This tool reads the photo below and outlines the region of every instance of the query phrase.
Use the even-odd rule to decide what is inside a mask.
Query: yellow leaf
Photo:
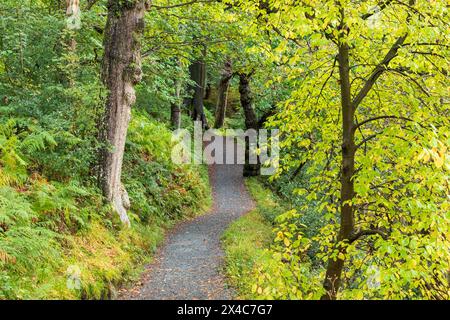
[[[284,242],[285,246],[289,247],[291,243],[289,239],[288,238],[284,238]]]
[[[444,164],[444,157],[438,156],[437,155],[434,159],[434,164],[435,162],[436,167],[441,168]]]

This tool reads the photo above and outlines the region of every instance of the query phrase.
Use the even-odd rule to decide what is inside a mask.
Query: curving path
[[[169,234],[165,244],[156,255],[153,263],[149,267],[143,278],[141,287],[121,294],[120,299],[129,299],[176,300],[180,299],[197,300],[215,299],[220,300],[233,298],[233,291],[226,287],[225,280],[221,272],[223,257],[220,240],[222,234],[230,223],[244,214],[253,209],[254,204],[244,185],[242,165],[210,165],[209,171],[214,203],[210,213],[180,224]],[[233,145],[232,139],[227,139],[226,146]]]

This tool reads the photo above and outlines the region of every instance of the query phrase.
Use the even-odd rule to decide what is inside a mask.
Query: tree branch
[[[372,16],[380,12],[388,6],[394,1],[392,0],[386,0],[379,4],[373,11],[362,15],[361,18],[364,20],[366,20]]]
[[[381,230],[376,229],[374,230],[363,230],[352,234],[349,239],[349,243],[353,243],[358,240],[362,237],[366,236],[377,235],[381,236],[384,240],[387,240],[388,239],[388,235],[384,232]]]
[[[194,0],[192,1],[186,2],[172,5],[166,6],[158,6],[154,5],[151,7],[157,10],[167,9],[171,9],[181,7],[199,3],[204,3],[221,2],[217,0]]]
[[[387,68],[392,59],[393,59],[397,56],[398,50],[402,45],[407,37],[407,33],[399,38],[397,40],[386,55],[380,64],[377,65],[364,85],[357,95],[354,99],[352,103],[353,108],[356,109],[370,91],[375,83],[382,74]]]
[[[391,71],[399,74],[404,77],[408,80],[412,81],[426,96],[430,97],[430,93],[428,93],[424,87],[414,78],[410,75],[406,73],[401,70],[397,69],[388,69],[388,71]]]
[[[366,143],[378,136],[381,133],[377,133],[372,135],[371,135],[363,139],[356,147],[358,149],[362,146],[368,144]]]
[[[413,120],[405,117],[389,115],[383,115],[385,116],[380,116],[372,118],[370,118],[361,122],[362,123],[358,123],[354,128],[355,131],[361,127],[362,126],[368,123],[383,119],[394,119],[407,121],[414,122]]]
[[[85,10],[88,11],[99,1],[97,0],[89,0],[86,6]]]
[[[329,80],[332,78],[335,71],[336,64],[338,59],[337,60],[337,55],[334,59],[333,65],[330,73],[323,84],[321,88],[318,96],[317,97],[317,103],[318,101],[322,95],[322,93]]]

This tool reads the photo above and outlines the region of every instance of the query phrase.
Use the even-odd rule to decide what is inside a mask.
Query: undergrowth
[[[19,119],[12,119],[0,123],[0,299],[103,299],[113,297],[116,286],[136,277],[164,237],[164,230],[174,224],[177,220],[200,212],[210,205],[207,170],[203,167],[173,165],[170,159],[171,137],[169,130],[163,125],[148,118],[144,113],[135,113],[130,127],[124,163],[124,182],[132,202],[132,208],[129,213],[132,219],[132,228],[123,228],[111,208],[103,203],[100,192],[95,185],[77,177],[54,180],[43,174],[51,169],[47,164],[45,171],[40,163],[40,155],[49,156],[58,147],[57,139],[52,134],[36,125],[28,125]]]
[[[289,210],[284,201],[277,196],[257,178],[246,179],[247,188],[256,202],[256,209],[232,223],[223,236],[223,242],[226,254],[226,272],[231,286],[235,288],[238,294],[238,299],[253,299],[274,300],[297,299],[315,299],[320,297],[320,271],[313,269],[310,259],[307,254],[311,242],[305,235],[305,226],[300,223],[300,215],[294,210]]]

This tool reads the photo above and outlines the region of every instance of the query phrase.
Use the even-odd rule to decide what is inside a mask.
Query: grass
[[[318,299],[321,295],[321,279],[320,270],[313,270],[309,259],[304,252],[311,241],[303,236],[303,228],[297,226],[298,220],[298,215],[286,205],[287,200],[283,201],[268,188],[257,178],[246,179],[247,188],[256,202],[256,209],[232,223],[223,236],[223,242],[226,255],[225,260],[225,270],[231,286],[235,288],[238,294],[238,299],[253,300],[277,300]],[[299,241],[299,246],[293,247],[294,241]],[[285,241],[281,240],[280,233]]]
[[[280,207],[271,191],[263,187],[261,183],[255,178],[250,178],[246,180],[246,185],[249,191],[256,202],[256,209],[232,223],[223,236],[223,243],[226,255],[226,272],[231,286],[237,290],[239,299],[254,299],[256,296],[253,291],[255,283],[254,270],[257,265],[262,265],[268,263],[272,257],[265,249],[269,247],[273,240],[272,223],[268,218],[280,213]]]
[[[226,254],[226,272],[231,286],[238,290],[238,299],[249,299],[253,298],[251,293],[254,282],[253,277],[253,267],[265,259],[266,254],[263,249],[269,245],[272,239],[271,226],[261,215],[256,209],[231,224],[224,234],[223,241]]]
[[[263,218],[271,224],[274,224],[275,218],[279,215],[288,210],[287,206],[283,204],[279,197],[276,195],[257,178],[247,178],[246,181],[246,185],[251,195],[254,199],[256,203],[257,210]]]

